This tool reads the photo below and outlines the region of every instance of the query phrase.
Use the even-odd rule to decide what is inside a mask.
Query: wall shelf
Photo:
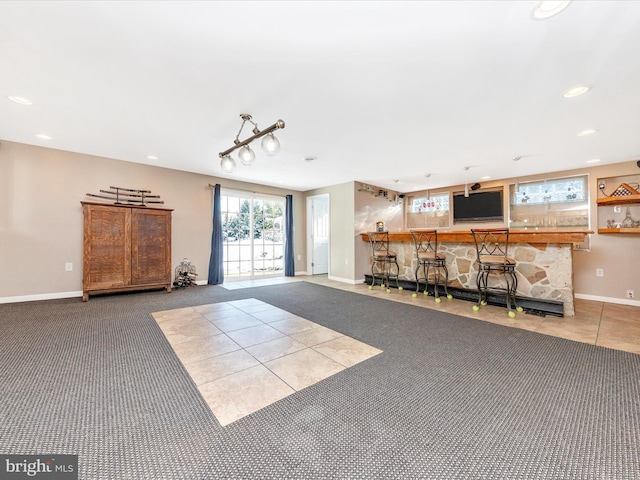
[[[598,215],[598,227],[597,232],[600,234],[609,234],[636,235],[640,234],[640,228],[638,221],[640,210],[640,193],[636,193],[640,175],[630,175],[632,176],[603,178],[597,180],[603,193],[607,191],[617,192],[622,191],[629,194],[605,196],[596,199]]]
[[[640,194],[636,194],[632,195],[616,196],[602,198],[598,198],[597,201],[598,206],[614,206],[619,205],[640,204]]]
[[[605,234],[609,233],[616,234],[640,234],[640,228],[599,228],[598,231],[599,234]]]

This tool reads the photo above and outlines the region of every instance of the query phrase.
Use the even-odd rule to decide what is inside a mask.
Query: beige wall
[[[398,231],[403,230],[403,202],[393,202],[388,199],[395,199],[396,192],[389,192],[388,198],[378,197],[360,189],[361,184],[357,183],[355,193],[355,213],[354,217],[355,225],[355,248],[356,256],[355,263],[356,267],[355,278],[358,281],[363,281],[365,273],[371,273],[371,250],[369,244],[362,241],[360,234],[369,231],[375,231],[378,220],[384,222],[386,231]]]
[[[150,190],[165,202],[164,207],[173,209],[172,237],[172,261],[173,269],[185,256],[196,266],[200,281],[206,281],[209,261],[212,224],[212,189],[207,185],[218,183],[225,187],[278,195],[293,194],[294,224],[298,226],[294,232],[294,255],[302,258],[296,262],[296,270],[304,270],[305,260],[304,194],[265,186],[232,181],[225,179],[98,157],[2,141],[0,147],[0,264],[4,273],[0,278],[0,302],[71,296],[78,296],[82,289],[82,200],[90,200],[86,195],[113,186]],[[65,263],[73,263],[73,271],[65,272]],[[212,157],[212,165],[217,165],[217,159]]]
[[[375,227],[375,222],[382,219],[390,230],[403,229],[401,209],[392,202],[358,191],[359,182],[350,182],[302,193],[128,162],[2,141],[0,145],[0,261],[4,274],[0,278],[0,302],[79,295],[82,287],[82,213],[80,201],[87,199],[86,193],[95,193],[112,185],[148,189],[161,196],[167,208],[173,208],[173,267],[187,256],[196,266],[201,281],[206,279],[210,249],[212,194],[209,184],[221,183],[223,187],[279,195],[294,194],[294,251],[297,273],[306,270],[306,196],[329,194],[331,211],[330,277],[349,282],[360,282],[369,270],[369,251],[359,234]],[[574,251],[574,291],[577,296],[640,305],[640,235],[596,234],[591,235],[590,251]],[[640,174],[635,161],[529,177],[520,180],[535,180],[585,173],[589,174],[592,228],[597,230],[597,178]],[[483,182],[483,188],[514,183],[514,178],[495,182]],[[630,302],[625,298],[627,289],[635,290],[635,300]],[[605,277],[595,277],[596,268],[604,269]],[[65,272],[66,262],[73,263],[73,272]],[[452,186],[447,191],[461,190],[464,186]],[[456,224],[451,229],[467,228]]]
[[[640,306],[640,248],[640,235],[614,234],[595,234],[591,235],[590,244],[590,251],[574,251],[574,287],[576,295],[586,298],[599,298],[612,299]],[[598,210],[595,200],[598,196],[597,178],[602,178],[626,175],[637,175],[636,182],[640,182],[640,171],[635,161],[616,164],[597,167],[586,170],[589,174],[590,205],[591,225],[593,230],[597,232],[598,218]],[[625,302],[627,289],[634,290],[635,294],[634,300],[630,302]],[[602,268],[605,272],[604,277],[596,277],[596,268]]]

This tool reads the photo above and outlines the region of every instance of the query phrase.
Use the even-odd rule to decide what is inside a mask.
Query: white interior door
[[[319,274],[325,274],[329,272],[329,227],[330,223],[329,198],[329,194],[307,197],[308,239],[308,245],[309,245],[307,257],[308,261],[307,271],[312,275]]]

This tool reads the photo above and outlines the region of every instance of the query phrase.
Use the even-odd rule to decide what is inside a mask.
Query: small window
[[[449,227],[449,212],[450,208],[449,203],[450,197],[448,192],[429,195],[419,195],[408,198],[407,209],[407,228],[436,228]]]
[[[517,189],[515,184],[510,185],[510,227],[516,229],[589,228],[589,208],[588,175],[582,175],[534,182],[520,183]]]

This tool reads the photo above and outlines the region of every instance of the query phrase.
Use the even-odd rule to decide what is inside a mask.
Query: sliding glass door
[[[285,202],[284,198],[223,190],[221,196],[221,209],[223,225],[224,255],[224,272],[225,278],[250,278],[283,275],[284,269],[284,253],[285,227],[284,222]]]

